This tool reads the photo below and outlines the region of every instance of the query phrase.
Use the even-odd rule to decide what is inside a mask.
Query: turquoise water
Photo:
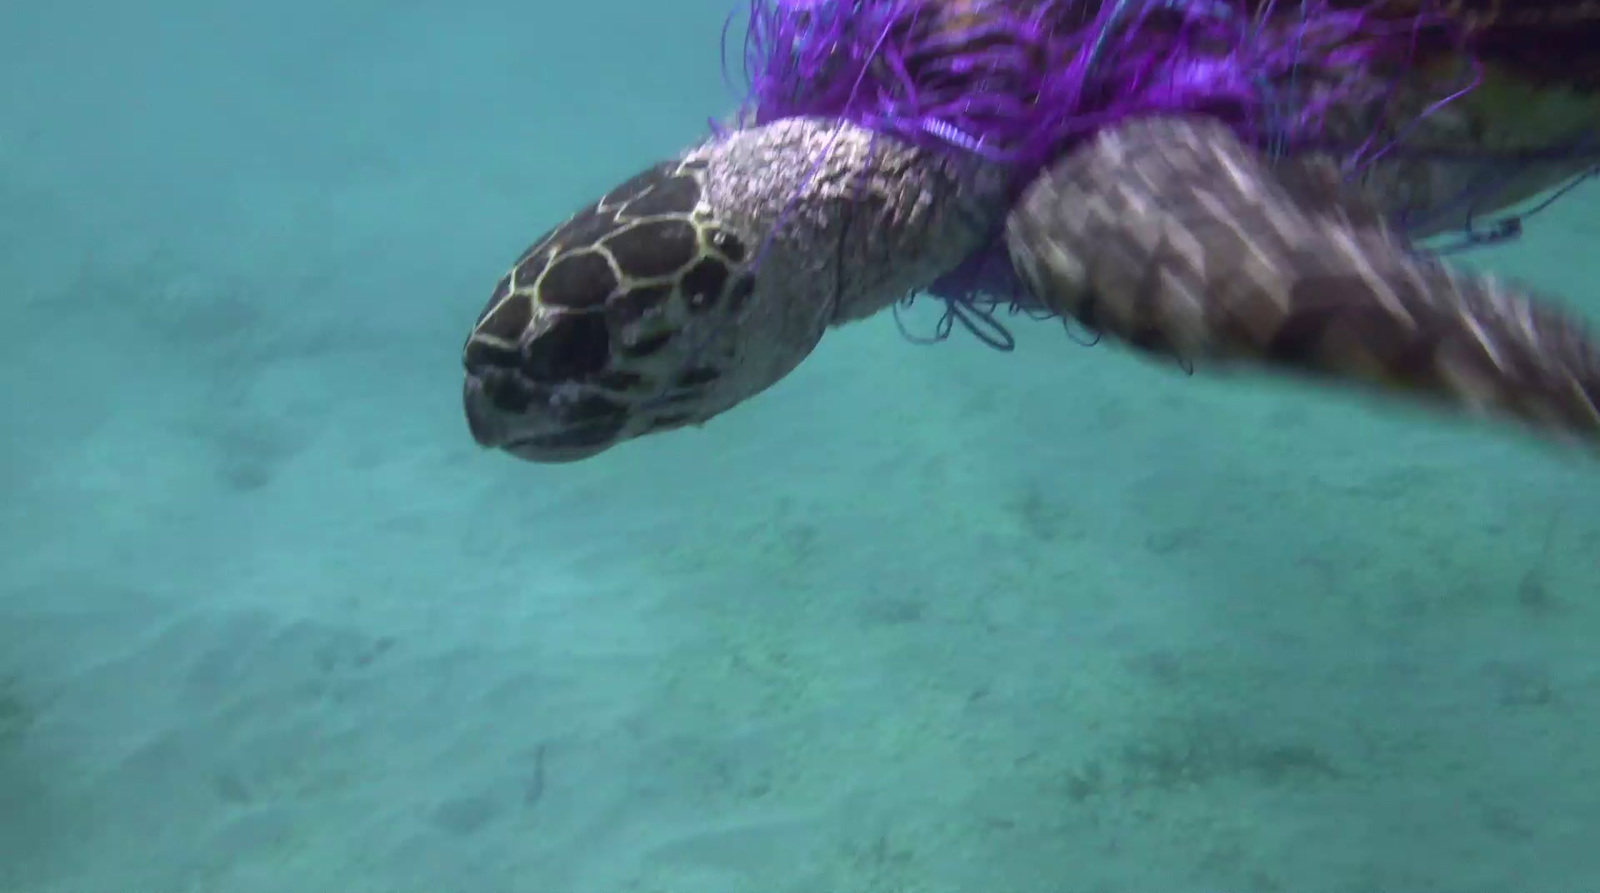
[[[1582,890],[1600,876],[1598,473],[1592,462],[1508,433],[1269,382],[1182,376],[1107,347],[1080,348],[1050,324],[1018,327],[1019,352],[1003,357],[967,339],[913,348],[884,317],[833,333],[794,377],[705,428],[637,442],[578,465],[539,467],[475,449],[460,415],[459,347],[496,277],[535,235],[626,175],[689,142],[732,105],[714,49],[728,0],[614,4],[284,3],[37,1],[0,6],[0,626],[0,893],[435,893],[1063,893]],[[1597,192],[1591,187],[1555,206],[1519,244],[1473,261],[1567,296],[1600,319]]]

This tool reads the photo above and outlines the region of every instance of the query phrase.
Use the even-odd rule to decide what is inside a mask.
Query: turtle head
[[[939,278],[988,241],[1005,207],[1000,189],[957,157],[935,154],[837,120],[792,119],[735,131],[635,175],[536,241],[501,279],[465,342],[465,415],[476,442],[536,463],[582,460],[637,436],[702,423],[775,384],[808,357],[830,325],[865,318]]]
[[[476,442],[533,462],[566,462],[590,457],[632,437],[702,422],[747,397],[753,386],[737,369],[742,355],[762,348],[740,339],[737,322],[754,288],[750,239],[718,224],[704,204],[704,162],[676,161],[656,165],[631,178],[538,240],[499,282],[466,342],[464,404],[469,427]]]

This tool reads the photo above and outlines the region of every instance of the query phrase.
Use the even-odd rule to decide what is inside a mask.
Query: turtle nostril
[[[463,365],[468,373],[475,375],[482,374],[492,369],[516,369],[520,361],[520,355],[515,347],[496,343],[473,336],[468,342],[463,353]]]

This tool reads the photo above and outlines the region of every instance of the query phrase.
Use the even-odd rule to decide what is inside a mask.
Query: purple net
[[[1323,0],[1294,0],[1295,7],[1254,9],[1244,0],[831,0],[750,0],[743,61],[748,90],[743,114],[757,124],[794,116],[836,117],[922,145],[961,149],[1013,167],[1022,179],[1095,130],[1130,116],[1154,113],[1202,113],[1228,120],[1245,139],[1277,152],[1323,141],[1323,121],[1331,107],[1356,108],[1383,101],[1386,79],[1347,76],[1374,64],[1405,65],[1424,29],[1447,30],[1443,17],[1426,13],[1384,20],[1365,9],[1338,8]]]

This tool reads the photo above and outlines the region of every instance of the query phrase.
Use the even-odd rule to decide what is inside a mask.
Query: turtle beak
[[[463,389],[463,409],[470,435],[481,448],[501,450],[523,460],[539,463],[559,463],[577,461],[605,451],[620,440],[630,418],[622,406],[599,395],[589,395],[577,400],[551,400],[534,392],[520,399],[531,401],[526,406],[511,410],[495,400],[494,385],[515,389],[516,384],[468,373]],[[542,408],[537,413],[529,411],[535,404]]]
[[[463,399],[465,414],[470,433],[474,440],[480,447],[491,449],[500,447],[504,442],[502,430],[494,421],[496,416],[482,392],[482,382],[472,375],[465,380]]]

